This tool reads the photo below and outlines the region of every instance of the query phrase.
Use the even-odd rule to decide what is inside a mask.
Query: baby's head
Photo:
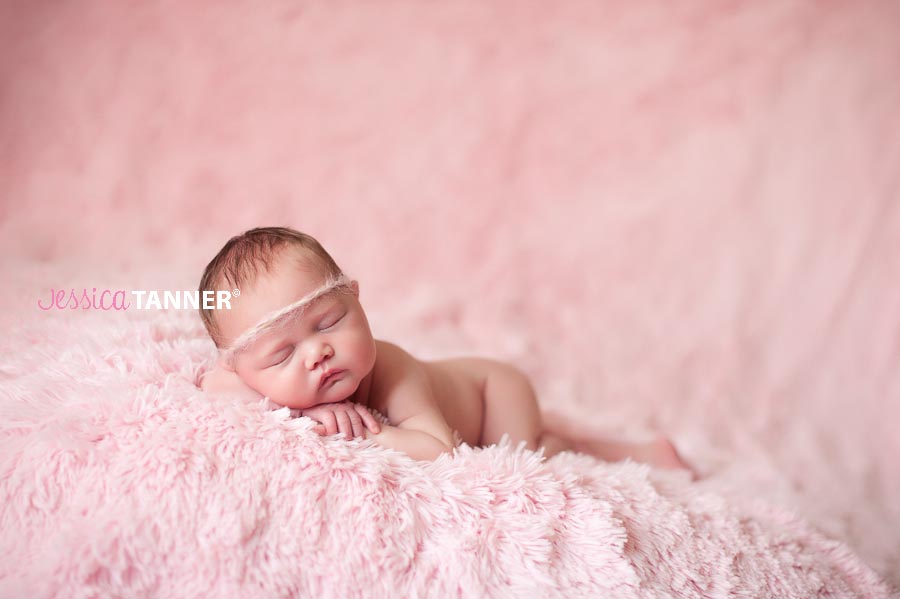
[[[268,227],[250,230],[229,240],[207,266],[200,283],[200,291],[238,288],[241,294],[231,300],[231,310],[201,310],[201,319],[220,352],[220,366],[233,371],[249,386],[278,404],[297,409],[348,399],[371,371],[375,361],[375,343],[359,299],[359,283],[347,279],[331,257],[314,238],[288,228]]]

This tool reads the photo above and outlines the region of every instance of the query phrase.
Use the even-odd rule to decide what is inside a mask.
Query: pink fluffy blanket
[[[0,373],[0,526],[0,596],[114,597],[672,597],[887,597],[890,591],[846,545],[826,538],[794,515],[766,503],[727,494],[713,479],[691,484],[686,475],[655,471],[631,462],[607,464],[570,452],[545,461],[539,454],[503,445],[482,449],[464,446],[433,463],[419,462],[367,442],[320,437],[311,431],[311,421],[259,403],[240,403],[203,394],[194,384],[213,348],[193,315],[157,314],[111,325],[85,316],[82,327],[62,329],[53,351],[37,325],[19,327],[3,349],[8,358]]]
[[[534,2],[266,2],[55,2],[0,4],[0,538],[0,596],[308,596],[448,596],[579,596],[883,596],[888,593],[862,561],[900,590],[900,285],[900,3],[762,0],[755,2]],[[206,263],[230,236],[251,227],[284,224],[315,235],[360,285],[373,331],[424,358],[478,353],[511,361],[531,375],[543,406],[592,426],[653,428],[667,433],[706,477],[698,484],[631,464],[606,465],[567,455],[545,462],[507,447],[468,452],[428,465],[377,448],[318,437],[277,411],[204,397],[193,384],[213,350],[193,315],[39,310],[50,288],[193,290]]]

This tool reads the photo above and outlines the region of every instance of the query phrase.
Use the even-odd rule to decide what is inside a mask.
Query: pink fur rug
[[[318,437],[307,418],[292,419],[287,410],[204,395],[194,384],[214,349],[192,313],[158,313],[111,324],[104,313],[85,316],[80,325],[51,338],[50,329],[68,314],[20,330],[14,339],[6,339],[0,391],[0,527],[0,596],[7,597],[450,597],[888,597],[889,588],[846,545],[827,539],[794,515],[765,502],[720,494],[714,481],[691,484],[684,473],[658,472],[632,462],[608,465],[570,452],[545,461],[538,454],[504,444],[484,449],[465,447],[432,463],[414,461],[368,442]]]
[[[900,4],[892,0],[827,3],[805,0],[655,2],[506,0],[222,3],[217,2],[0,2],[0,555],[0,596],[180,596],[282,595],[415,594],[442,596],[457,583],[477,595],[522,594],[688,596],[786,595],[884,596],[900,586],[900,202]],[[695,485],[637,467],[561,457],[544,464],[508,448],[468,452],[430,466],[376,449],[314,437],[278,412],[209,400],[192,385],[212,349],[193,314],[39,310],[50,289],[195,289],[203,267],[229,236],[255,225],[293,225],[319,238],[355,279],[375,333],[425,359],[475,353],[512,361],[532,376],[543,407],[594,428],[662,430],[707,478]]]

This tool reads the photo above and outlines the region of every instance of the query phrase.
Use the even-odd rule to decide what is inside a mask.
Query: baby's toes
[[[697,476],[692,467],[685,461],[681,458],[672,442],[666,438],[662,437],[654,441],[654,457],[651,463],[655,466],[663,468],[678,469],[685,469],[691,472],[692,478],[696,480]]]

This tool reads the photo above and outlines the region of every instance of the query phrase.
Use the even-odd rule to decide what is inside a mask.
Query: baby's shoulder
[[[422,363],[408,352],[399,346],[393,343],[376,339],[376,359],[375,368],[384,370],[390,372],[421,369]]]
[[[396,344],[376,339],[376,361],[374,366],[371,392],[369,405],[384,412],[393,392],[399,388],[424,384],[428,385],[428,378],[422,363],[408,352]]]

